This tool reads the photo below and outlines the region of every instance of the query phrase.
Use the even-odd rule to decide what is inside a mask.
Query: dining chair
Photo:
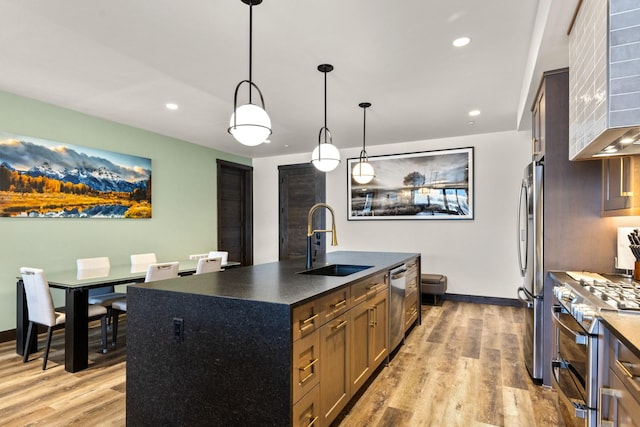
[[[104,287],[89,289],[89,297],[88,302],[91,304],[103,305],[107,310],[107,324],[110,324],[112,317],[112,306],[113,302],[126,298],[126,293],[116,292],[114,286],[106,286]],[[76,260],[78,274],[78,278],[83,278],[98,277],[107,275],[110,268],[110,261],[108,257],[95,257],[93,258],[81,258]]]
[[[195,274],[195,275],[211,272],[216,272],[222,270],[221,266],[222,258],[218,257],[214,258],[199,258],[198,263]]]
[[[53,329],[58,329],[64,327],[66,318],[65,313],[55,311],[53,301],[44,271],[36,268],[22,267],[20,270],[24,286],[27,302],[28,315],[29,321],[23,357],[23,363],[27,363],[30,352],[30,345],[34,327],[37,336],[37,325],[42,325],[47,327],[47,338],[42,369],[45,371],[49,353]],[[107,341],[106,322],[107,310],[104,306],[90,304],[88,307],[88,320],[91,321],[101,319],[102,345],[102,352],[107,353]]]
[[[141,254],[133,254],[130,256],[131,266],[131,272],[143,272],[147,271],[149,265],[157,263],[157,259],[155,253],[145,253]]]
[[[228,258],[228,252],[226,251],[210,251],[208,255],[209,258],[214,258],[218,257],[222,258],[221,264],[223,265],[223,266],[227,264]]]
[[[178,277],[179,269],[179,262],[169,262],[165,263],[154,263],[149,265],[147,269],[147,273],[145,278],[145,282],[149,282],[169,279]],[[127,304],[126,300],[114,302],[112,306],[114,320],[112,334],[112,346],[115,346],[117,342],[117,335],[119,319],[119,314],[127,311]]]

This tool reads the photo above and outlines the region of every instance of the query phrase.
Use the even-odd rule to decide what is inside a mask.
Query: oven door
[[[554,352],[552,360],[552,383],[558,394],[562,412],[565,423],[569,426],[589,426],[588,421],[595,420],[594,406],[589,405],[589,396],[586,389],[588,371],[589,345],[588,335],[566,310],[561,305],[554,305],[552,309],[552,315],[554,339]]]

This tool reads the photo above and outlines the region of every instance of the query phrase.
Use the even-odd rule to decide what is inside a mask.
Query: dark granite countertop
[[[314,268],[330,264],[346,264],[371,266],[371,268],[343,277],[321,276],[297,273],[305,271],[305,259],[291,260],[230,269],[223,272],[189,276],[155,282],[130,285],[135,288],[225,297],[291,305],[297,305],[322,294],[327,293],[355,281],[371,276],[398,266],[421,254],[417,253],[365,252],[346,251],[339,251],[330,253],[314,262]]]
[[[616,312],[606,312],[602,311],[600,316],[607,329],[628,347],[636,356],[640,357],[640,314]]]

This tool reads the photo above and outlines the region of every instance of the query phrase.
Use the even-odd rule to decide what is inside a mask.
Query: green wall
[[[216,158],[249,165],[251,160],[149,132],[82,114],[0,91],[0,130],[16,134],[152,158],[152,187],[153,219],[116,219],[0,218],[0,331],[14,330],[16,323],[16,277],[21,266],[37,267],[50,271],[75,268],[75,259],[85,257],[109,256],[112,265],[129,263],[129,255],[133,253],[156,252],[159,262],[186,259],[189,254],[206,252],[217,247]],[[62,291],[52,289],[56,304],[64,303]]]

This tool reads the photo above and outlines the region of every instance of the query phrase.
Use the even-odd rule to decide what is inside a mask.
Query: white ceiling
[[[316,67],[327,62],[336,67],[328,76],[328,127],[338,148],[362,145],[362,110],[357,104],[365,100],[374,104],[367,111],[367,146],[508,130],[529,127],[528,110],[542,71],[568,65],[566,32],[578,0],[267,0],[253,8],[253,80],[263,92],[273,129],[270,144],[244,148],[227,133],[235,86],[248,76],[249,7],[239,0],[120,0],[98,1],[76,0],[0,0],[2,27],[0,34],[0,90],[36,99],[67,108],[232,153],[252,158],[313,151],[323,120],[323,76]],[[450,43],[459,36],[470,36],[473,42],[465,48],[454,48]],[[468,110],[479,109],[483,113],[469,126]],[[179,111],[169,111],[164,106],[167,101],[179,104]]]

